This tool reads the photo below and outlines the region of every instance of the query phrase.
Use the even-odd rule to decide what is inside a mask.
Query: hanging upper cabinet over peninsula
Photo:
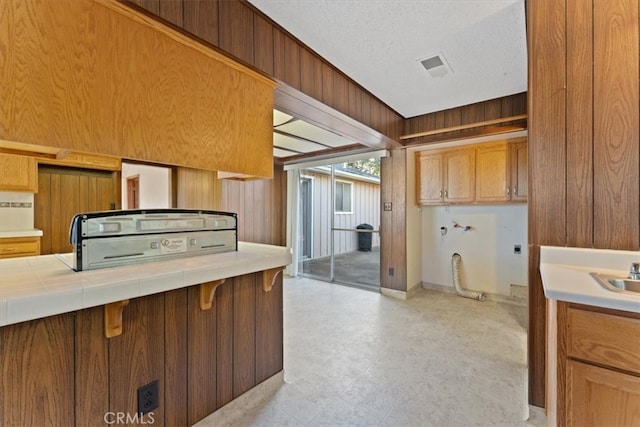
[[[274,81],[241,65],[215,50],[114,0],[68,0],[46,1],[24,0],[0,2],[0,49],[3,53],[0,87],[0,140],[17,142],[209,170],[220,170],[259,177],[273,177],[272,118]]]

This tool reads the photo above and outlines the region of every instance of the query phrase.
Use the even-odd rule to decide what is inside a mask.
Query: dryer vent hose
[[[461,257],[458,253],[454,253],[452,257],[452,264],[453,282],[456,293],[461,296],[482,301],[486,300],[486,296],[484,293],[475,291],[467,290],[462,288],[460,282],[460,271]]]

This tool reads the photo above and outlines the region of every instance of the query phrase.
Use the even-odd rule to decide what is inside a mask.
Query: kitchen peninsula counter
[[[238,251],[118,267],[76,272],[64,263],[72,264],[72,254],[50,255],[0,260],[0,326],[96,306],[194,285],[288,265],[292,261],[289,250],[283,247],[243,242],[238,242]]]
[[[238,251],[81,272],[75,272],[62,261],[70,261],[70,254],[0,260],[0,425],[109,425],[120,415],[130,424],[192,425],[269,378],[283,374],[283,268],[291,262],[290,251],[283,247],[239,242]]]

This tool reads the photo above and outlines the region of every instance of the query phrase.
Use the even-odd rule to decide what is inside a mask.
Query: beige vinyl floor
[[[421,289],[407,301],[387,297],[374,292],[302,278],[286,278],[284,285],[284,383],[278,383],[274,391],[240,405],[229,405],[222,424],[233,426],[475,426],[541,426],[546,424],[540,410],[529,412],[527,402],[526,331],[526,306],[506,302],[469,300],[450,293]],[[220,418],[209,416],[197,425],[206,427],[221,424]]]

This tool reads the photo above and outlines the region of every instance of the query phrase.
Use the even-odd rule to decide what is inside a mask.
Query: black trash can
[[[372,249],[372,237],[373,233],[365,232],[358,232],[358,251],[370,252]],[[373,226],[366,224],[360,224],[355,228],[361,230],[373,230]]]

